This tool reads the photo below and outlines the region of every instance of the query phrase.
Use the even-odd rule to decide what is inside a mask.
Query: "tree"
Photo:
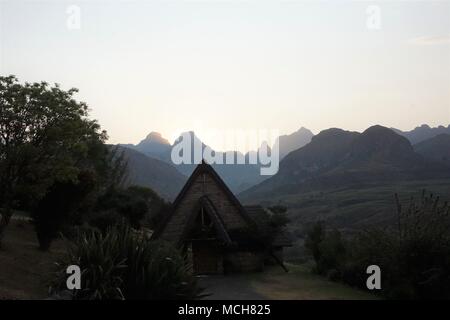
[[[69,181],[57,182],[50,187],[46,195],[41,199],[36,207],[32,212],[35,227],[41,250],[48,250],[52,241],[57,235],[65,223],[76,218],[74,216],[77,209],[81,208],[87,195],[92,192],[96,184],[95,173],[87,171],[81,171],[78,176],[77,182]]]
[[[290,221],[287,215],[287,210],[289,209],[285,206],[279,205],[273,205],[275,206],[268,207],[269,211],[273,214],[270,215],[270,222],[271,227],[275,229],[275,231],[278,231],[286,226],[289,222]]]
[[[103,142],[107,139],[106,131],[101,131],[97,121],[88,119],[88,108],[85,103],[76,101],[72,96],[78,91],[74,88],[67,91],[62,90],[57,84],[50,86],[45,82],[20,84],[16,76],[0,77],[0,207],[1,211],[0,228],[0,244],[6,228],[15,209],[21,208],[29,209],[36,205],[44,196],[50,187],[57,182],[77,181],[80,171],[89,168],[96,170],[106,163],[106,157],[98,157],[98,162],[92,160],[92,153],[108,154]]]
[[[316,262],[316,263],[321,259],[321,255],[320,244],[321,244],[325,237],[325,231],[324,224],[322,221],[318,221],[308,230],[307,235],[305,241],[305,247],[310,253],[313,257]]]
[[[136,229],[140,228],[143,222],[147,224],[154,229],[156,225],[162,219],[162,215],[170,206],[151,189],[145,187],[135,186],[131,186],[126,189],[120,188],[112,188],[98,198],[94,214],[90,220],[91,224],[103,231],[119,222],[126,222],[132,227]]]

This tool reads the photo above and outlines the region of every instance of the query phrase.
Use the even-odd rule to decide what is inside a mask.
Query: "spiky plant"
[[[73,243],[69,244],[68,253],[61,261],[57,262],[58,269],[56,279],[53,284],[52,291],[56,292],[66,289],[66,268],[70,265],[78,265],[81,270],[81,289],[72,291],[74,299],[194,299],[200,296],[202,290],[198,288],[195,279],[190,272],[185,260],[176,249],[165,243],[151,241],[140,235],[126,225],[111,227],[105,234],[96,230],[85,230],[80,232]]]

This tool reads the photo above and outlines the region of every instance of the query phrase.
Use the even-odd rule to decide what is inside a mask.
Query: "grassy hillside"
[[[137,151],[125,147],[119,146],[119,152],[124,152],[124,156],[128,166],[127,179],[128,184],[142,186],[150,188],[167,200],[173,200],[181,189],[188,178],[181,174],[174,166],[160,160],[146,156],[146,155]]]
[[[392,223],[395,218],[394,193],[398,193],[401,200],[408,201],[411,196],[419,198],[423,189],[438,195],[445,201],[450,199],[450,178],[441,180],[431,180],[413,181],[391,184],[367,186],[363,188],[343,188],[324,191],[317,191],[277,196],[245,202],[250,203],[259,203],[267,206],[271,204],[281,203],[289,208],[289,216],[291,220],[290,227],[295,234],[301,234],[307,224],[319,220],[325,220],[329,226],[335,227],[346,230],[358,229],[374,225],[386,225]]]

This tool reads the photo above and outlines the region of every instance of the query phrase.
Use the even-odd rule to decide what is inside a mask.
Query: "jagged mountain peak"
[[[408,131],[404,131],[397,129],[392,129],[397,133],[405,137],[414,145],[421,142],[434,137],[435,136],[441,134],[450,134],[450,125],[446,126],[442,125],[435,127],[431,127],[427,124],[422,124],[421,126],[417,126],[412,130]]]
[[[157,143],[161,144],[165,144],[170,145],[169,141],[162,136],[161,133],[153,131],[149,133],[143,141]]]

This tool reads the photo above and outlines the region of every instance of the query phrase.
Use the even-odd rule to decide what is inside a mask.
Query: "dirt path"
[[[278,267],[273,267],[267,268],[263,273],[222,276],[203,277],[199,279],[200,285],[206,288],[206,293],[212,293],[205,299],[242,299],[240,300],[252,299],[256,300],[265,299],[310,300],[335,299],[346,300],[377,299],[371,293],[352,288],[342,284],[329,281],[322,277],[312,274],[307,267],[303,266],[289,265],[290,272],[286,273]]]

